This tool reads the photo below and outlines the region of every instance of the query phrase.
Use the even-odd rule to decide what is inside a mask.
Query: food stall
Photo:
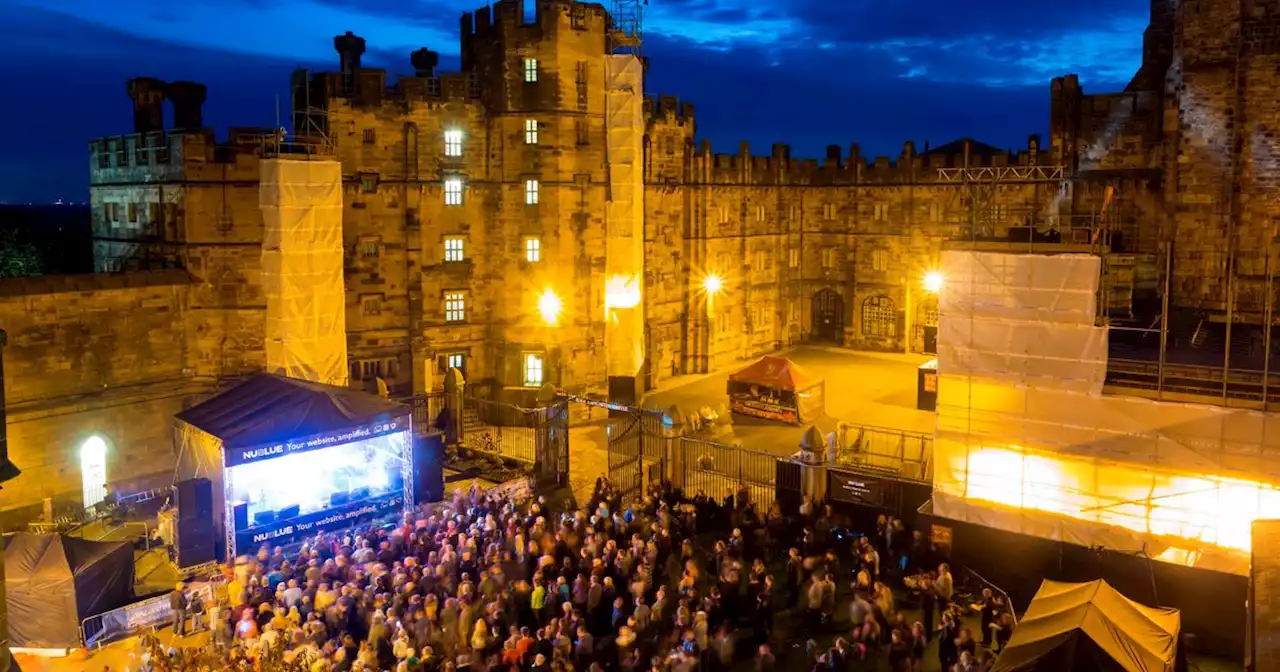
[[[727,386],[731,413],[793,424],[812,422],[824,414],[825,382],[808,374],[797,365],[786,358],[766,356],[756,362],[730,375]]]

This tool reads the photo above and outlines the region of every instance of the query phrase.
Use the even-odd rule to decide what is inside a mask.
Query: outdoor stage
[[[415,478],[409,407],[362,392],[263,373],[176,416],[180,474],[185,478],[206,478],[212,483],[212,517],[215,539],[214,557],[225,560],[256,550],[262,544],[282,545],[326,529],[344,527],[411,507],[415,501]]]

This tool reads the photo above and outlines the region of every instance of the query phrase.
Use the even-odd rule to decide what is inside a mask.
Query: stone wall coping
[[[184,269],[164,269],[111,273],[100,273],[65,275],[54,275],[0,279],[0,298],[35,295],[90,292],[145,287],[197,284],[201,281]]]

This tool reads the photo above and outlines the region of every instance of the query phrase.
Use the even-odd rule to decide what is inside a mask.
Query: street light
[[[537,304],[538,310],[543,320],[549,325],[555,325],[562,310],[562,304],[561,300],[555,292],[548,288],[539,296]]]
[[[939,271],[930,271],[925,274],[923,283],[924,289],[928,292],[936,294],[939,293],[944,283],[944,277]]]
[[[723,289],[723,281],[717,274],[708,274],[703,281],[703,288],[710,296],[718,293]]]

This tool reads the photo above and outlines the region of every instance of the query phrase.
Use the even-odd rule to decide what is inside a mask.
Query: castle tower
[[[437,52],[426,48],[421,48],[411,53],[410,58],[411,63],[415,71],[415,76],[422,78],[431,78],[435,76],[435,69],[438,65],[439,61],[439,56]]]
[[[164,126],[163,104],[165,97],[165,84],[160,80],[148,77],[131,78],[127,83],[127,91],[133,103],[134,115],[134,132],[140,134],[163,130]]]

